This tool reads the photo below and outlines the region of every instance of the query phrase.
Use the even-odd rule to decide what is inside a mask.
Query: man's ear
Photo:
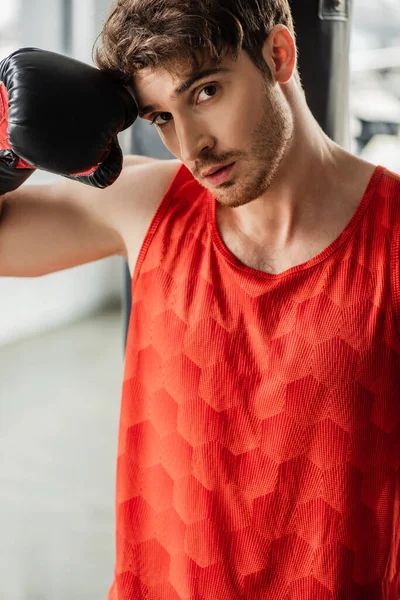
[[[287,83],[291,78],[295,71],[297,62],[297,53],[295,41],[293,36],[287,27],[283,25],[276,25],[271,31],[264,43],[262,54],[270,69],[274,81],[283,84]]]

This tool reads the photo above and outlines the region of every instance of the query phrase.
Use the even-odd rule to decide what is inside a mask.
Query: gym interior
[[[127,314],[129,307],[127,272],[123,258],[114,257],[38,278],[0,278],[0,514],[1,526],[0,555],[0,597],[9,600],[93,600],[105,598],[112,578],[114,555],[114,508],[115,462]],[[349,54],[339,63],[332,61],[336,79],[329,72],[330,92],[346,105],[340,125],[341,139],[353,152],[400,174],[400,6],[397,0],[355,0],[345,5],[349,12],[331,26],[348,28],[350,39]],[[92,45],[104,21],[110,4],[107,0],[2,0],[0,14],[0,59],[19,47],[32,46],[59,52],[92,64]],[[139,123],[121,135],[120,139],[124,152],[170,159],[155,130]],[[56,176],[37,171],[31,183],[52,182]],[[322,22],[318,9],[330,3],[316,0],[314,8],[317,22]],[[339,76],[349,68],[348,83],[344,88]],[[300,44],[303,32],[297,31]]]

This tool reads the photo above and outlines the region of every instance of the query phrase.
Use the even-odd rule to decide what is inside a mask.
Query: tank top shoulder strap
[[[387,204],[388,202],[387,213],[389,218],[392,223],[392,235],[390,261],[391,261],[391,285],[393,309],[395,315],[398,333],[400,334],[400,176],[386,169],[383,185],[384,187],[383,191]]]
[[[174,175],[152,219],[141,247],[136,263],[134,272],[132,278],[132,283],[134,283],[141,269],[145,257],[160,223],[167,213],[173,200],[177,198],[188,183],[193,180],[193,177],[185,165],[181,164]]]

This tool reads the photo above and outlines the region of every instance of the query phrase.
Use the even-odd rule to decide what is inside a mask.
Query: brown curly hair
[[[241,49],[245,51],[256,66],[264,73],[269,74],[269,69],[262,55],[262,48],[266,38],[273,27],[278,24],[286,25],[295,38],[293,21],[288,0],[114,0],[110,13],[95,44],[93,60],[100,69],[111,72],[126,83],[130,82],[135,72],[148,67],[164,67],[176,74],[182,75],[182,60],[187,60],[189,68],[198,67],[206,57],[218,63],[227,55],[235,59]],[[96,48],[96,44],[100,39],[101,45]],[[298,71],[295,78],[299,81]]]

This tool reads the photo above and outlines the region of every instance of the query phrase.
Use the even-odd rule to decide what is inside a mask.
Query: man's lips
[[[205,178],[210,176],[214,174],[218,171],[231,165],[233,163],[229,163],[225,164],[221,164],[217,166],[215,166],[201,173],[201,177]]]
[[[226,182],[230,177],[234,168],[236,163],[232,163],[225,166],[216,172],[212,174],[207,176],[206,179],[210,184],[214,186],[218,186]]]

